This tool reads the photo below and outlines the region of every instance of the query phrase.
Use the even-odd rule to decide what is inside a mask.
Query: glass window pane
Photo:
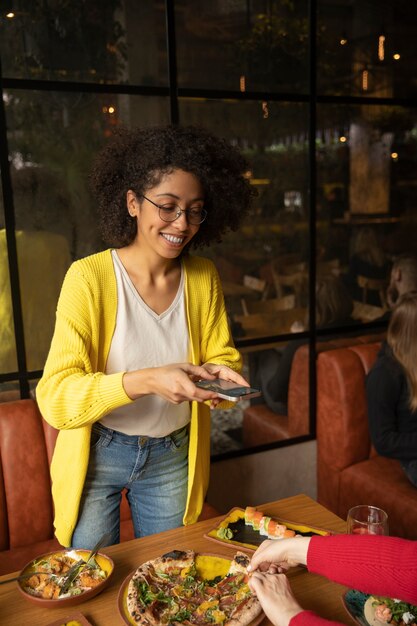
[[[415,21],[417,17],[417,5],[407,0],[388,0],[382,3],[378,0],[343,2],[318,0],[318,65],[317,72],[319,93],[345,95],[384,97],[415,97],[417,90],[415,79],[417,51],[417,41],[415,35]]]
[[[15,339],[13,313],[12,306],[7,248],[7,244],[4,218],[3,195],[0,198],[0,321],[0,374],[13,372],[17,371],[17,361]]]
[[[96,225],[96,208],[88,186],[88,176],[94,156],[117,125],[136,126],[140,120],[141,126],[168,122],[168,105],[166,99],[105,95],[11,91],[6,94],[6,112],[8,120],[11,167],[17,230],[16,234],[28,370],[37,370],[43,367],[54,328],[56,304],[64,275],[71,261],[97,251],[103,248]],[[114,113],[108,112],[111,105]]]
[[[10,78],[24,78],[62,81],[135,83],[146,85],[167,85],[166,31],[164,5],[155,1],[137,2],[133,0],[91,0],[87,2],[80,0],[54,4],[53,11],[49,4],[38,0],[21,0],[8,17],[0,19],[0,49],[2,57],[4,76]]]
[[[295,321],[305,323],[307,302],[308,263],[307,148],[308,143],[307,124],[307,107],[301,104],[269,103],[266,114],[261,102],[208,101],[180,99],[180,118],[192,123],[205,126],[239,146],[251,165],[250,180],[258,193],[251,214],[237,231],[229,233],[220,244],[213,245],[203,253],[214,260],[220,273],[235,338],[257,338],[290,332]]]
[[[248,2],[244,0],[206,2],[202,0],[179,0],[175,2],[176,14],[178,82],[180,87],[207,88],[247,91],[264,91],[303,92],[307,90],[308,74],[308,23],[307,19],[308,3],[304,0],[291,1],[275,0],[266,3],[259,0]]]
[[[417,191],[414,178],[417,164],[417,116],[415,111],[404,107],[323,105],[319,107],[318,172],[318,246],[321,256],[317,268],[333,259],[339,263],[336,271],[347,285],[354,300],[353,318],[358,321],[369,322],[384,316],[388,306],[387,293],[392,262],[399,254],[415,252]]]
[[[250,448],[284,440],[294,437],[307,435],[309,431],[309,390],[308,381],[309,359],[308,338],[300,338],[263,348],[251,349],[246,356],[249,363],[249,378],[252,386],[259,388],[262,392],[262,397],[250,399],[243,411],[242,440],[245,448]]]

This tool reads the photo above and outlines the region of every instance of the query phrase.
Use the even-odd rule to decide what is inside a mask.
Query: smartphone
[[[254,388],[237,385],[233,382],[227,381],[223,379],[207,380],[203,379],[195,383],[200,388],[216,392],[218,396],[224,399],[235,402],[243,398],[247,399],[260,396],[262,391]]]

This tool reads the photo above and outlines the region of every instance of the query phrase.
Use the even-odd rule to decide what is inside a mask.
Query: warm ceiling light
[[[384,35],[380,35],[378,41],[378,59],[381,61],[383,61],[385,57],[385,37]]]
[[[348,40],[345,38],[341,38],[340,41],[340,45],[342,45],[342,46],[347,44]]]
[[[6,17],[10,19],[14,18],[15,17],[15,13],[11,12],[10,12],[6,14]]]
[[[397,161],[399,156],[397,152],[392,152],[391,154],[391,158],[396,161],[396,159]]]
[[[369,74],[368,70],[363,70],[362,75],[362,89],[363,91],[367,91],[369,86]]]
[[[395,60],[399,60],[401,57],[399,53],[395,53],[394,55],[393,53],[393,59]]]
[[[339,137],[339,141],[342,143],[345,143],[347,141],[347,137],[343,135]]]
[[[115,113],[115,107],[111,106],[109,106],[108,111],[111,114]]]

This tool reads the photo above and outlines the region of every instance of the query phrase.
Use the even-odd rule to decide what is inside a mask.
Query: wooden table
[[[370,322],[381,317],[387,310],[381,307],[380,307],[357,301],[354,301],[354,306],[352,314],[352,318],[364,322]]]
[[[0,626],[46,626],[56,620],[80,611],[95,626],[120,626],[124,623],[118,612],[117,599],[119,589],[126,576],[144,561],[174,549],[193,549],[199,552],[207,552],[232,557],[234,549],[206,539],[202,536],[214,527],[219,517],[192,525],[124,543],[102,550],[115,561],[115,570],[109,587],[93,599],[69,609],[42,609],[29,602],[19,593],[16,582],[0,586]],[[322,577],[308,573],[304,568],[296,568],[290,572],[291,584],[295,594],[304,608],[315,610],[320,615],[329,619],[335,619],[350,626],[355,625],[347,614],[342,604],[341,598],[345,590],[343,586],[335,584]],[[340,532],[345,532],[346,523],[310,498],[304,495],[298,495],[257,507],[272,515],[278,516],[289,520],[302,522]],[[263,626],[270,624],[269,620],[264,619]],[[12,575],[0,576],[0,581]]]
[[[304,322],[306,314],[306,309],[302,307],[279,311],[271,313],[255,313],[247,315],[235,315],[233,319],[241,325],[245,333],[243,338],[248,338],[286,334],[291,332],[292,324],[297,321]],[[294,339],[297,336],[295,332]]]
[[[248,286],[236,282],[222,280],[222,287],[225,298],[230,297],[255,296],[256,292]]]

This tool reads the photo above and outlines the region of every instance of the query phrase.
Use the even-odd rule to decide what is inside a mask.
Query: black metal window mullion
[[[316,237],[317,233],[316,226],[317,169],[316,162],[317,94],[316,66],[317,52],[317,0],[310,0],[309,6],[309,134],[308,163],[309,215],[309,329],[310,333],[309,342],[309,435],[316,437],[316,383],[317,379],[316,366],[316,254],[317,246]]]
[[[168,68],[169,89],[170,99],[170,118],[172,124],[179,124],[178,89],[177,68],[176,45],[175,12],[175,5],[174,0],[165,0],[166,12],[166,36],[167,46]]]
[[[15,339],[20,391],[21,397],[25,398],[29,397],[29,385],[27,375],[27,368],[21,295],[20,288],[15,225],[15,219],[13,193],[10,172],[8,141],[2,75],[2,67],[0,58],[0,163],[2,187],[4,213],[10,283]]]

